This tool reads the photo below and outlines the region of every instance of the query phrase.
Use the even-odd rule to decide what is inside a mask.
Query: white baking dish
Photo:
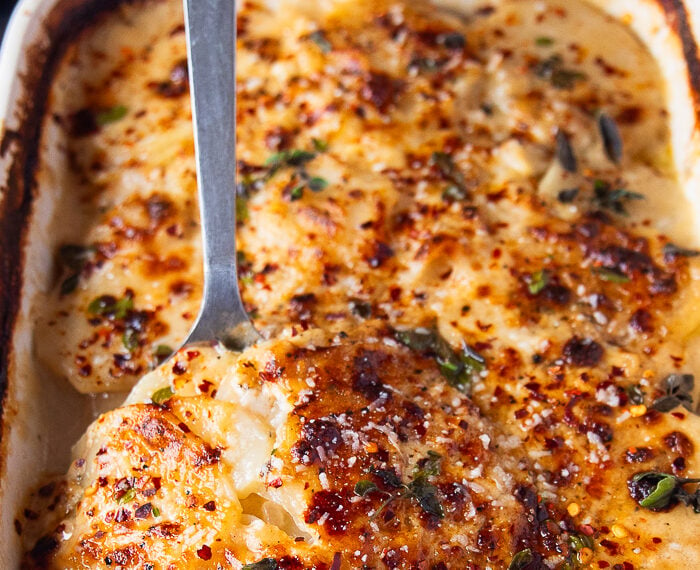
[[[97,411],[109,403],[96,398],[77,395],[70,386],[40,381],[45,374],[36,361],[32,344],[32,308],[38,293],[48,287],[55,244],[49,231],[57,196],[64,190],[58,187],[34,196],[32,164],[40,134],[42,108],[56,50],[95,12],[119,3],[114,0],[23,0],[12,18],[0,55],[0,138],[1,144],[0,168],[0,392],[3,396],[0,453],[0,568],[18,567],[20,547],[14,521],[28,489],[38,484],[46,470],[59,472],[64,468],[70,445]],[[700,35],[700,3],[694,0],[590,0],[595,4],[628,24],[648,46],[661,65],[668,87],[674,159],[696,213],[695,219],[700,221],[700,64],[695,31]],[[44,153],[57,143],[47,131],[43,136]],[[470,0],[443,0],[458,9]]]

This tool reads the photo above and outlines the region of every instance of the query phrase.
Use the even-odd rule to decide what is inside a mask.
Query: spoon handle
[[[235,63],[236,9],[234,0],[185,0],[185,21],[187,36],[192,113],[193,120],[201,230],[203,243],[204,287],[200,314],[185,343],[217,341],[239,349],[250,344],[259,337],[251,325],[240,296],[237,278],[235,230],[236,205],[236,118]]]

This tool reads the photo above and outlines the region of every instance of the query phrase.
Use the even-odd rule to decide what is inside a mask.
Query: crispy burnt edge
[[[27,233],[38,185],[36,175],[39,162],[39,145],[47,109],[48,94],[64,54],[80,34],[121,5],[140,4],[158,0],[59,0],[41,24],[43,33],[38,42],[27,48],[27,60],[33,63],[19,79],[21,93],[18,104],[10,110],[19,123],[18,128],[5,130],[0,141],[0,158],[10,154],[7,180],[0,188],[0,262],[0,478],[3,474],[7,455],[6,438],[12,402],[8,402],[9,373],[15,325],[20,305],[25,263],[25,249]]]
[[[664,11],[668,25],[671,29],[680,39],[687,68],[687,75],[691,89],[695,110],[696,125],[694,130],[697,130],[700,123],[700,54],[697,41],[690,20],[686,4],[688,0],[655,0]],[[700,29],[695,31],[700,39]]]

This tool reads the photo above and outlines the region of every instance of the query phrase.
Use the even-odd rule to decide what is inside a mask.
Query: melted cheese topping
[[[697,417],[680,408],[669,414],[651,409],[670,374],[693,374],[699,324],[699,261],[671,244],[688,247],[691,221],[670,158],[663,88],[653,59],[624,27],[581,2],[503,0],[447,13],[423,3],[337,1],[320,4],[287,0],[273,9],[247,2],[240,13],[238,47],[239,269],[244,297],[256,326],[275,342],[240,356],[180,353],[166,371],[156,371],[135,388],[127,406],[99,418],[77,450],[77,462],[56,497],[62,506],[45,520],[29,561],[60,567],[111,559],[128,568],[175,559],[196,568],[202,559],[236,568],[267,557],[286,567],[506,567],[517,553],[529,549],[533,567],[588,563],[654,568],[699,564],[691,510],[680,506],[662,514],[641,509],[626,490],[631,477],[645,470],[690,477],[697,473]],[[40,357],[81,391],[125,390],[180,342],[197,311],[201,277],[191,133],[181,17],[176,1],[125,8],[86,33],[69,52],[56,80],[47,130],[65,131],[65,146],[42,162],[40,178],[47,187],[70,185],[56,233],[63,252],[55,291],[49,292],[36,329]],[[371,318],[398,329],[433,328],[454,348],[484,359],[485,369],[471,378],[468,400],[439,380],[430,356],[445,358],[444,347],[399,348],[392,333]],[[428,477],[445,518],[407,491],[430,450],[443,457],[439,473]],[[376,351],[383,355],[367,365],[393,395],[388,402],[355,386],[365,351]],[[152,392],[168,383],[177,393],[165,406],[148,405]],[[167,508],[167,533],[153,515],[153,496]],[[367,479],[379,488],[363,497],[353,495],[354,484]],[[408,492],[374,517],[382,498]],[[299,332],[323,328],[318,346]],[[209,515],[199,511],[212,500],[225,506]],[[332,337],[366,326],[344,343]],[[402,426],[424,413],[424,428]],[[151,511],[143,520],[135,514],[148,503]]]

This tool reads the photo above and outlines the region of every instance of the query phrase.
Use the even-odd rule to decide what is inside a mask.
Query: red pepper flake
[[[191,350],[193,351],[187,351],[186,354],[188,361],[190,361],[199,356],[200,356],[200,352],[196,350]]]
[[[601,568],[608,568],[610,567],[610,563],[606,561],[600,560],[602,561],[598,561],[598,567]]]
[[[204,504],[203,507],[206,510],[210,512],[214,512],[216,509],[216,505],[215,501],[212,500]]]
[[[268,483],[268,487],[277,488],[282,487],[283,483],[282,479],[278,477],[274,479]]]
[[[683,413],[679,412],[673,412],[671,415],[680,420],[684,420],[686,416]]]
[[[198,557],[202,559],[207,561],[211,559],[212,555],[211,549],[208,545],[203,545],[199,550],[198,548],[197,553]]]
[[[174,374],[179,375],[181,375],[185,373],[187,369],[185,364],[179,361],[177,361],[173,366],[172,370]]]
[[[594,528],[590,525],[586,524],[579,526],[580,531],[587,536],[592,536],[596,533],[595,532]]]
[[[208,381],[209,380],[204,380],[198,385],[198,389],[203,393],[207,393],[213,385],[212,382]]]
[[[663,540],[659,537],[653,537],[652,540],[653,543],[656,544],[660,544],[662,541]]]

